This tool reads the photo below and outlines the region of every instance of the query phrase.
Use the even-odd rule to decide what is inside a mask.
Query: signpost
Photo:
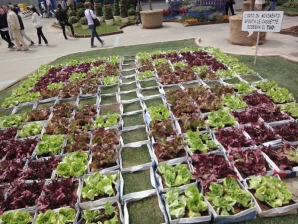
[[[260,32],[280,32],[284,12],[282,11],[244,11],[243,13],[242,26],[241,30],[244,31],[248,31],[249,33],[248,37],[249,36],[253,34],[253,32],[257,31],[258,32],[257,36],[257,40],[255,53],[254,64],[256,64],[257,48],[258,50],[259,38]]]

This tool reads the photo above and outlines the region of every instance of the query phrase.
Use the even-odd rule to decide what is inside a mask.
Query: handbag
[[[89,9],[89,13],[93,21],[95,27],[96,26],[100,26],[101,24],[101,22],[97,19],[99,18],[95,18],[95,20],[91,15],[90,11]]]

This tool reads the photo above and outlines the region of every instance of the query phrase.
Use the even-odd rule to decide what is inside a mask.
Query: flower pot
[[[257,37],[257,32],[253,32],[253,34],[252,35],[248,37],[248,33],[247,31],[243,31],[241,30],[242,22],[242,14],[238,14],[240,15],[236,15],[229,18],[230,28],[230,41],[231,43],[236,45],[251,46],[255,45]],[[259,43],[260,46],[266,42],[266,36],[267,32],[260,32]]]
[[[102,23],[104,20],[104,16],[100,16],[98,17]]]
[[[141,15],[142,27],[146,29],[158,28],[162,27],[163,17],[163,10],[161,9],[157,9],[155,10],[145,10],[140,12]]]
[[[129,17],[125,17],[127,18],[121,18],[121,22],[124,23],[128,23],[129,19]]]
[[[89,29],[89,25],[81,25],[82,27],[82,29]]]
[[[116,22],[120,21],[120,16],[113,16],[115,21]]]
[[[135,15],[131,15],[133,16],[129,16],[130,21],[131,20],[135,19]]]
[[[110,26],[113,25],[113,19],[109,19],[111,20],[105,20],[106,24],[106,25]]]
[[[77,27],[80,26],[80,23],[74,23],[73,25],[72,23],[73,27]]]

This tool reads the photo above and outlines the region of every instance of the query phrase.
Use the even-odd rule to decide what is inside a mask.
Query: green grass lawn
[[[298,90],[295,85],[298,81],[297,72],[298,62],[289,61],[278,57],[258,57],[256,66],[253,64],[254,56],[242,56],[234,55],[239,61],[244,63],[250,68],[257,72],[264,78],[276,81],[280,87],[286,87],[294,96],[298,100]],[[119,47],[108,49],[104,49],[68,55],[60,58],[51,63],[52,65],[68,61],[74,58],[81,60],[88,58],[95,58],[99,55],[104,56],[119,55],[132,57],[141,51],[151,52],[156,49],[161,50],[168,50],[195,46],[194,39],[186,40],[158,43]],[[149,171],[140,171],[142,172],[129,173],[123,174],[124,182],[124,193],[129,193],[141,190],[152,189],[149,176]],[[140,147],[138,148],[128,148],[121,153],[125,161],[125,166],[138,165],[149,160],[148,149]],[[258,218],[252,221],[242,223],[263,224],[297,224],[298,215],[288,215],[288,216],[269,218]],[[135,213],[131,215],[131,220],[137,220],[133,223],[142,223],[142,217],[138,211],[142,207],[142,215],[151,214],[156,207],[152,206],[144,206],[150,203],[143,199],[137,207],[129,206],[129,213]],[[115,96],[103,96],[100,108],[100,115],[105,115],[108,113],[120,113],[120,107],[119,103],[115,103]],[[143,127],[141,132],[137,131],[124,132],[122,136],[125,144],[135,141],[147,140],[147,136]],[[139,101],[123,104],[124,113],[142,109]],[[0,103],[11,94],[11,90],[20,84],[17,84],[0,92]],[[142,116],[135,117],[131,116],[125,116],[126,124],[135,125],[140,120],[142,120]],[[161,98],[145,100],[146,106],[155,106],[162,103]],[[111,93],[117,89],[117,85],[112,87],[104,87],[101,89],[102,93],[107,94]],[[156,81],[140,82],[143,88],[157,85]],[[119,86],[121,91],[127,91],[131,88],[135,88],[135,82],[133,85],[129,84]],[[136,93],[134,92],[122,95],[127,99],[134,98]],[[127,76],[133,74],[130,70],[129,72],[123,71],[122,75]],[[195,87],[195,84],[184,85],[186,88]],[[249,81],[254,80],[256,77],[245,77]],[[230,83],[237,82],[237,80],[231,80]],[[128,159],[135,154],[133,160]],[[153,220],[151,223],[156,224]],[[89,100],[94,102],[94,99]],[[7,114],[7,111],[2,112]],[[106,106],[102,104],[107,103]]]
[[[289,7],[277,6],[276,7],[276,11],[284,11],[286,13],[293,14],[297,14],[298,16],[298,8]]]
[[[102,24],[102,25],[96,28],[97,32],[101,35],[116,32],[121,31],[120,28],[122,25],[126,25],[121,22],[122,21],[116,22],[114,21],[113,25],[109,26],[108,27],[104,21]],[[91,30],[89,29],[83,29],[80,24],[80,26],[76,27],[74,27],[74,32],[78,34],[79,35],[91,35]],[[134,24],[135,20],[131,20],[127,23],[130,24]],[[67,28],[70,33],[71,31],[69,27],[68,26]],[[55,24],[55,25],[60,26],[59,24]]]

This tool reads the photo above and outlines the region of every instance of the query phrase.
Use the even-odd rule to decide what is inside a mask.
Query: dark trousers
[[[41,44],[41,38],[44,40],[45,44],[48,44],[48,42],[44,35],[42,31],[42,27],[41,27],[37,28],[38,43]]]
[[[99,42],[103,43],[96,31],[96,26],[93,25],[89,25],[89,27],[92,31],[91,36],[91,46],[95,45],[94,44],[94,37],[96,37],[99,41]]]
[[[142,23],[141,19],[140,12],[137,12],[136,24],[141,23]]]
[[[14,44],[11,42],[10,34],[9,36],[9,31],[0,31],[1,32],[1,36],[3,40],[4,40],[10,45]]]
[[[235,15],[233,6],[232,2],[226,2],[226,15],[228,15],[228,13],[229,7],[233,16],[234,15]]]
[[[65,40],[67,38],[65,30],[65,26],[69,26],[71,29],[72,35],[74,35],[74,30],[72,24],[71,24],[67,21],[62,21],[61,20],[60,25],[63,31],[63,36],[64,34]]]

